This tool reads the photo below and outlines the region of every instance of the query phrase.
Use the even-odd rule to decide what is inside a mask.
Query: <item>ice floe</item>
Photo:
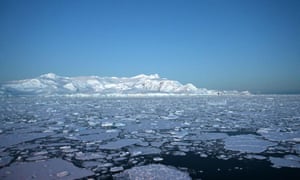
[[[13,159],[12,157],[8,156],[3,156],[5,157],[0,157],[0,168],[9,164]]]
[[[52,133],[26,133],[22,134],[13,134],[3,135],[5,134],[0,135],[1,142],[0,143],[0,147],[7,147],[21,143],[34,140],[40,138],[46,137],[54,134]]]
[[[189,180],[192,178],[188,175],[189,174],[178,170],[173,167],[171,167],[159,164],[152,164],[138,167],[134,167],[119,174],[113,176],[117,180],[126,179],[130,180],[139,179],[146,179],[163,180],[167,179],[178,180]]]
[[[84,160],[82,161],[97,159],[101,159],[102,157],[102,159],[106,157],[106,154],[100,152],[98,153],[94,153],[86,152],[88,153],[78,152],[75,157],[77,160]]]
[[[73,139],[77,139],[83,141],[96,141],[100,142],[106,140],[112,139],[117,137],[119,134],[118,132],[114,131],[112,132],[105,132],[96,134],[80,135],[74,137]]]
[[[296,168],[300,168],[300,157],[298,156],[290,155],[286,155],[282,158],[278,157],[270,157],[270,160],[273,165],[273,167],[279,168],[284,167]]]
[[[229,136],[225,133],[198,133],[200,134],[190,136],[185,138],[185,139],[190,140],[198,140],[205,141],[209,140],[224,139],[228,137]]]
[[[136,139],[121,139],[116,141],[115,141],[107,143],[107,144],[100,145],[100,149],[105,149],[109,150],[120,149],[127,146],[133,145],[139,143],[140,143],[140,141]]]
[[[289,141],[300,142],[300,131],[285,132],[277,131],[279,130],[274,130],[267,128],[261,128],[256,132],[260,134],[265,138],[272,141]]]
[[[68,162],[61,159],[60,159],[54,158],[56,159],[49,159],[45,161],[32,162],[18,163],[14,163],[7,167],[0,169],[0,178],[4,180],[27,179],[43,179],[45,180],[50,179],[48,180],[55,179],[77,179],[86,177],[91,176],[94,174],[93,172],[85,169],[79,168]]]
[[[130,149],[129,147],[129,152],[130,152],[132,156],[145,155],[150,155],[159,154],[161,153],[161,149],[153,147],[131,147]]]
[[[260,153],[266,150],[268,147],[277,145],[275,143],[261,139],[260,138],[259,136],[251,135],[237,135],[235,136],[231,136],[225,139],[225,149],[229,150],[236,151],[251,153]]]

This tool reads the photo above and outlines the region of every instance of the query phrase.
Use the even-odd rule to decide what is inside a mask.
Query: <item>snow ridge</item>
[[[0,94],[13,95],[57,95],[80,96],[132,96],[136,97],[145,96],[166,96],[195,95],[208,95],[231,94],[249,94],[249,92],[225,91],[208,90],[204,88],[198,88],[190,83],[184,85],[177,81],[162,78],[157,74],[146,75],[142,74],[131,77],[106,77],[90,76],[68,77],[59,76],[53,73],[47,73],[35,78],[8,82],[1,85],[0,88]]]

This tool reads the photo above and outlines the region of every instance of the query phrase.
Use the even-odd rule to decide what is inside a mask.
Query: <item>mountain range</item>
[[[177,81],[162,78],[157,74],[147,75],[143,74],[131,77],[109,77],[89,76],[69,77],[59,76],[53,73],[48,73],[32,79],[19,80],[7,82],[0,85],[0,94],[5,95],[55,95],[78,96],[171,96],[194,95],[219,95],[223,94],[240,95],[246,95],[251,94],[247,91],[240,92],[236,91],[224,91],[210,90],[203,88],[198,88],[190,83],[184,85]]]

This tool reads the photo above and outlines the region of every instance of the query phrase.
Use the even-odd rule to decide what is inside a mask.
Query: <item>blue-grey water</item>
[[[277,179],[300,179],[300,96],[294,95],[261,95],[259,96],[212,96],[169,98],[96,98],[46,97],[29,96],[25,97],[0,97],[0,179],[78,179],[82,178],[105,179],[119,179],[137,176],[142,174],[158,178],[155,172],[159,170],[164,172],[161,178],[186,179],[222,179],[226,178],[235,179],[264,179],[268,178]],[[158,163],[163,166],[153,166]],[[145,174],[144,170],[151,170]]]

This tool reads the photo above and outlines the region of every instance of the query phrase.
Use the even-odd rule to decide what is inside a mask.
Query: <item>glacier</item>
[[[131,77],[108,77],[90,76],[68,77],[60,76],[53,73],[48,73],[35,78],[7,82],[0,85],[0,95],[42,95],[57,96],[61,95],[66,96],[76,96],[83,97],[87,96],[122,97],[140,97],[149,96],[153,97],[158,96],[181,96],[214,95],[218,95],[222,94],[227,95],[250,95],[249,91],[238,92],[240,91],[227,91],[209,90],[205,88],[198,88],[190,83],[184,85],[177,81],[164,78],[162,78],[157,74],[147,75],[143,74]]]

